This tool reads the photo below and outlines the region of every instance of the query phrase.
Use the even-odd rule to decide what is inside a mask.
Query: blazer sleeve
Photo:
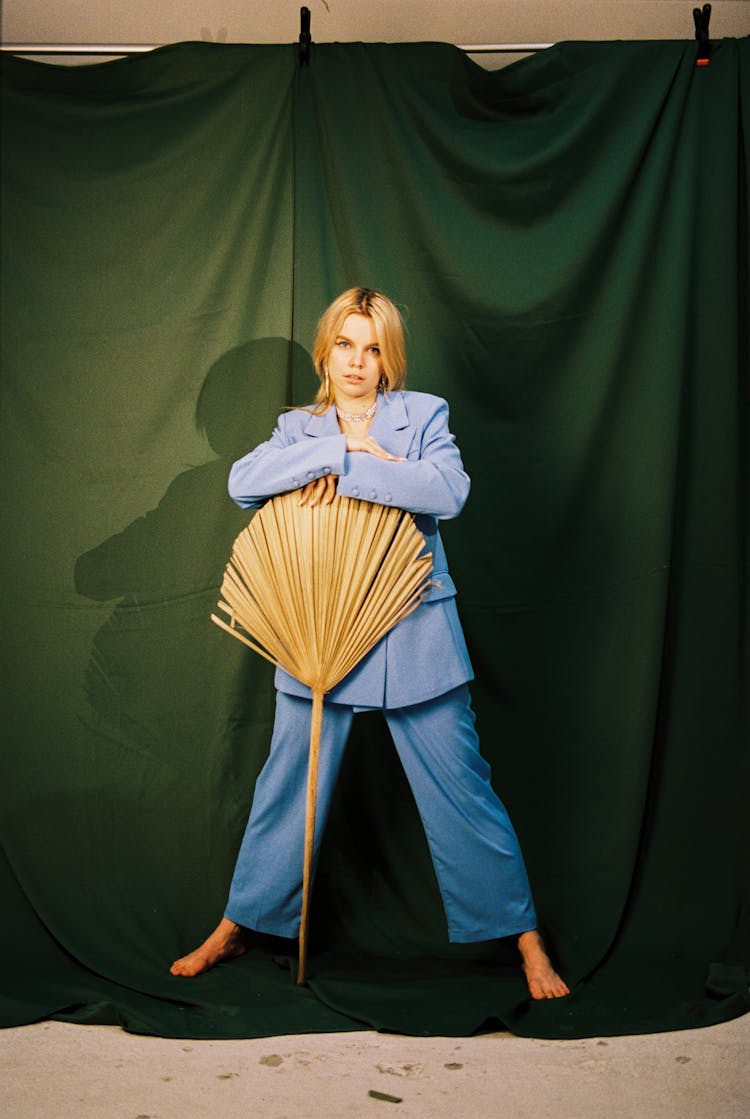
[[[228,491],[233,500],[242,508],[258,508],[274,495],[297,489],[325,474],[342,474],[345,470],[346,436],[342,434],[310,438],[295,430],[293,413],[280,416],[276,427],[270,438],[233,464],[228,478]]]
[[[338,482],[338,492],[344,496],[359,498],[381,504],[393,505],[415,514],[425,514],[441,519],[451,519],[459,514],[468,496],[471,481],[464,470],[460,454],[448,425],[448,404],[440,398],[431,396],[428,409],[417,425],[417,431],[406,461],[388,461],[363,452],[348,452],[345,456],[345,468]]]

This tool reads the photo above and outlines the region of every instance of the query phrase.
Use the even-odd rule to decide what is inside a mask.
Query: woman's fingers
[[[309,503],[315,486],[317,482],[313,481],[307,484],[302,488],[299,505],[303,506]]]
[[[330,504],[336,495],[338,476],[331,474],[321,476],[305,485],[302,490],[299,505],[303,506],[307,505],[311,507]]]
[[[329,474],[324,476],[320,480],[324,482],[324,490],[321,499],[321,504],[330,504],[336,496],[338,475]]]
[[[368,453],[386,460],[395,461],[406,461],[402,458],[388,453],[372,436],[363,437],[351,435],[347,435],[347,451]]]

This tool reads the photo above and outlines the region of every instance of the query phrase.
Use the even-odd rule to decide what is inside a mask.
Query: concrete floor
[[[436,1119],[443,1116],[464,1119],[746,1119],[750,1112],[750,1014],[732,1022],[685,1032],[575,1041],[528,1040],[503,1033],[470,1038],[416,1038],[370,1032],[291,1036],[235,1041],[190,1041],[128,1035],[118,1028],[47,1022],[5,1031],[0,1036],[0,1116],[4,1119],[358,1119]]]

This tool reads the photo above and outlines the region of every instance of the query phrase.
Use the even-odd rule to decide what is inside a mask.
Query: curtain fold
[[[364,1028],[467,1034],[498,1020],[519,1033],[558,1037],[673,1029],[721,1020],[747,1011],[748,697],[748,40],[717,43],[709,67],[696,70],[694,43],[565,43],[500,72],[485,72],[448,45],[315,45],[310,66],[297,69],[295,48],[182,44],[133,59],[74,69],[4,59],[3,362],[0,403],[5,697],[2,815],[5,969],[0,1006],[6,1025],[54,1015],[174,1036],[233,1036]],[[316,879],[310,989],[295,990],[286,964],[295,946],[265,938],[245,957],[194,981],[171,978],[167,965],[215,925],[270,734],[274,699],[270,670],[208,622],[232,539],[247,519],[226,497],[228,463],[268,435],[279,410],[312,397],[309,351],[318,314],[337,292],[353,283],[382,288],[405,309],[412,388],[445,395],[473,488],[466,511],[443,529],[477,677],[473,688],[483,752],[520,835],[545,933],[575,992],[554,1004],[529,1005],[511,944],[450,946],[421,826],[381,718],[358,715]]]

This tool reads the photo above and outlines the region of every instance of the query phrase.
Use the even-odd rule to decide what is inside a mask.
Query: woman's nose
[[[350,365],[356,368],[361,368],[363,363],[362,355],[357,353],[356,351],[352,351],[350,361]]]

